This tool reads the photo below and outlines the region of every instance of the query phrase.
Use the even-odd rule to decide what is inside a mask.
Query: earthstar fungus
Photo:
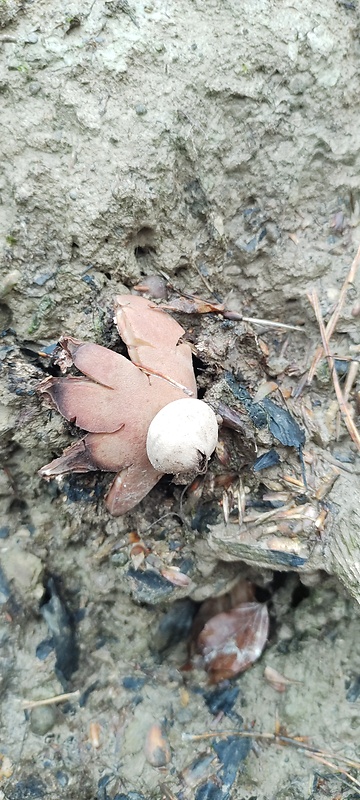
[[[185,331],[172,317],[145,298],[132,295],[121,295],[115,299],[115,321],[120,335],[126,345],[131,360],[100,345],[79,341],[69,336],[61,336],[62,358],[66,366],[74,365],[83,376],[48,377],[39,385],[38,391],[62,416],[88,432],[84,437],[66,449],[62,455],[40,469],[40,476],[49,478],[71,472],[83,472],[101,470],[117,473],[106,499],[106,504],[111,514],[116,516],[126,513],[144,498],[164,473],[187,472],[190,467],[202,472],[217,442],[217,424],[215,415],[206,403],[195,399],[197,392],[190,345],[178,342]],[[186,400],[189,411],[185,414],[183,404],[176,401],[172,410],[166,409],[166,435],[159,438],[164,423],[154,420],[155,438],[148,431],[156,415],[175,401]],[[179,430],[182,445],[187,442],[188,448],[183,455],[179,454]],[[190,425],[195,412],[195,439]]]

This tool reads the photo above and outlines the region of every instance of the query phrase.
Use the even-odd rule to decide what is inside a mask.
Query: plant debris
[[[227,612],[223,612],[214,616],[206,623],[197,640],[197,648],[203,656],[206,670],[208,672],[211,683],[217,683],[225,679],[233,677],[249,668],[260,656],[267,641],[269,625],[268,611],[266,605],[254,602],[249,602],[241,604]]]

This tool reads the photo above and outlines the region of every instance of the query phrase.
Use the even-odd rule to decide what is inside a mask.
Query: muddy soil
[[[310,736],[317,746],[359,761],[360,657],[357,604],[333,576],[317,575],[304,586],[296,574],[253,570],[263,600],[269,598],[272,623],[268,646],[259,663],[236,680],[231,715],[212,713],[204,695],[209,689],[203,669],[181,670],[188,657],[185,641],[159,643],[159,623],[182,595],[170,585],[143,588],[129,571],[129,532],[139,532],[156,561],[172,548],[203,564],[201,590],[194,599],[224,591],[247,568],[240,562],[206,566],[208,524],[197,533],[186,531],[176,516],[154,525],[160,515],[179,509],[180,490],[164,480],[130,516],[112,519],[101,502],[109,482],[108,475],[82,476],[47,485],[36,473],[78,435],[75,429],[40,405],[34,387],[49,372],[49,353],[62,332],[110,346],[118,346],[112,326],[112,297],[136,285],[144,275],[165,273],[179,290],[215,298],[243,314],[302,326],[286,346],[300,375],[320,338],[306,292],[316,287],[325,319],[330,315],[360,240],[358,88],[359,82],[359,14],[357,2],[235,2],[96,0],[64,3],[0,1],[1,178],[0,355],[0,427],[1,683],[0,796],[9,800],[55,797],[80,800],[152,797],[285,799],[357,796],[354,784],[343,785],[329,770],[292,749],[259,742],[245,753],[229,789],[212,739],[190,739],[193,734],[239,730],[240,723],[271,734],[278,719],[287,735]],[[326,397],[320,443],[334,459],[340,454],[355,540],[359,528],[358,457],[344,427],[337,442],[331,380],[324,374],[318,376]],[[44,607],[59,593],[76,631],[72,665],[60,670]],[[359,343],[357,286],[351,287],[334,342],[345,356]],[[163,766],[150,765],[145,746],[146,733],[154,720],[162,724],[172,758]],[[270,378],[284,370],[285,333],[268,333]],[[78,693],[65,702],[24,712],[22,702],[48,698],[66,691]],[[264,680],[264,668],[271,665],[293,681],[282,694]],[[200,767],[183,773],[199,755]],[[334,502],[341,506],[341,488]]]

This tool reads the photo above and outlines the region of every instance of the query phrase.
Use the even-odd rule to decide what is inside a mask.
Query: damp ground
[[[360,662],[357,603],[341,582],[324,573],[301,581],[297,574],[260,569],[255,577],[264,600],[269,597],[272,622],[268,646],[258,664],[225,688],[231,697],[230,715],[210,700],[206,674],[200,667],[184,671],[188,656],[186,642],[159,644],[159,623],[180,600],[178,590],[158,588],[152,596],[129,577],[129,533],[140,534],[159,559],[170,542],[185,542],[185,554],[203,564],[200,598],[221,591],[247,569],[242,563],[213,565],[207,550],[208,521],[197,533],[186,531],[177,517],[153,525],[160,516],[180,507],[180,490],[163,481],[132,515],[114,520],[101,503],[109,481],[107,476],[82,476],[57,484],[42,482],[36,471],[75,439],[77,431],[39,405],[34,388],[48,370],[50,351],[62,333],[116,347],[111,321],[112,296],[127,291],[146,274],[165,274],[178,289],[220,301],[247,316],[274,319],[302,327],[306,334],[294,333],[285,353],[283,334],[273,333],[268,340],[271,378],[282,372],[285,358],[304,370],[320,336],[306,292],[316,287],[325,319],[330,315],[360,240],[358,91],[359,15],[357,3],[331,2],[320,8],[312,3],[228,2],[147,2],[31,3],[6,0],[0,4],[0,82],[2,121],[0,316],[1,340],[0,435],[0,549],[3,568],[1,631],[1,790],[7,800],[48,797],[91,800],[135,792],[146,797],[205,797],[207,781],[213,782],[213,797],[272,799],[355,797],[357,792],[335,779],[330,769],[289,748],[258,741],[239,761],[237,775],[227,795],[220,761],[210,739],[192,737],[245,727],[271,734],[279,724],[287,735],[309,737],[320,748],[359,760]],[[331,380],[325,374],[322,385],[327,411],[318,444],[342,460],[346,492],[338,489],[334,502],[343,507],[343,524],[359,530],[358,462],[345,428],[337,444]],[[77,632],[68,680],[59,674],[49,622],[41,608],[59,595]],[[338,327],[335,345],[346,355],[358,344],[358,298],[352,287]],[[164,768],[152,766],[146,756],[145,735],[154,720],[163,725],[172,756]],[[65,692],[79,692],[64,703],[25,712],[21,704]],[[263,678],[266,665],[295,681],[281,694]],[[209,343],[219,321],[209,321]],[[355,552],[353,571],[356,579],[359,559]]]

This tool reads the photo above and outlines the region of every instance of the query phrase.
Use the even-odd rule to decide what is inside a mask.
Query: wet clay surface
[[[244,315],[300,325],[304,333],[252,328],[218,317],[177,316],[195,350],[198,384],[202,393],[222,378],[219,363],[236,372],[240,356],[244,380],[255,394],[259,381],[285,375],[284,386],[298,381],[320,339],[306,291],[317,288],[325,320],[330,315],[360,240],[358,91],[359,15],[357,3],[261,2],[148,2],[31,3],[6,0],[0,3],[1,195],[0,331],[0,524],[1,792],[6,800],[55,797],[78,800],[129,798],[297,798],[356,797],[329,770],[292,749],[259,742],[230,755],[238,776],[230,781],[218,739],[189,739],[190,735],[239,730],[241,725],[272,734],[278,718],[288,735],[310,736],[317,746],[359,760],[359,609],[344,584],[356,595],[359,555],[358,457],[343,425],[336,442],[336,412],[330,374],[322,367],[314,385],[314,430],[306,443],[312,454],[327,453],[342,468],[330,500],[339,530],[352,530],[353,578],[337,569],[343,584],[322,573],[299,580],[299,576],[229,559],[217,532],[223,523],[221,494],[182,495],[182,488],[164,478],[132,514],[113,519],[102,502],[112,476],[99,473],[45,483],[36,472],[80,436],[76,428],[41,406],[34,389],[55,368],[50,356],[61,333],[123,351],[112,323],[114,294],[124,294],[145,275],[165,273],[179,290],[213,299]],[[259,663],[223,689],[234,692],[229,707],[205,698],[210,689],[204,669],[182,670],[188,659],[186,643],[169,634],[192,608],[178,605],[225,592],[243,575],[255,581],[271,615],[269,643]],[[358,343],[358,283],[351,288],[333,340],[334,352],[347,356]],[[254,440],[246,427],[242,447],[235,445],[235,472],[254,456]],[[335,539],[309,541],[320,548],[320,565],[339,563]],[[295,681],[280,695],[263,677],[267,665]],[[192,581],[179,588],[158,574],[164,564],[178,566]],[[67,702],[24,711],[21,703],[76,691]],[[59,606],[71,660],[62,661],[58,641]],[[161,725],[155,761],[147,737],[153,722]],[[140,536],[152,577],[144,579],[144,561],[131,548]],[[285,462],[297,479],[302,478],[297,454],[288,452]],[[164,632],[158,625],[174,607],[175,615]],[[245,483],[251,493],[260,481],[252,476]],[[272,446],[264,433],[262,448]]]

